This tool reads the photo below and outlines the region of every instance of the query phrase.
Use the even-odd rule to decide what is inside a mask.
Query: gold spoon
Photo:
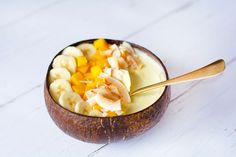
[[[154,84],[144,87],[143,87],[131,92],[130,95],[132,96],[139,93],[144,93],[154,89],[159,88],[165,86],[181,83],[191,81],[203,79],[215,76],[218,74],[219,74],[224,71],[225,67],[225,63],[223,59],[220,59],[216,61],[199,69],[193,71],[182,75],[165,81]]]

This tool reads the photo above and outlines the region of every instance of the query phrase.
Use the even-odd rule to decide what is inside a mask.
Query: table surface
[[[10,0],[6,1],[0,0],[0,77],[0,156],[94,156],[99,157],[112,156],[116,157],[127,156],[164,156],[168,157],[177,156],[192,156],[196,157],[207,156],[222,156],[233,157],[236,153],[236,82],[236,25],[236,0],[121,0],[117,1],[105,0],[96,1],[56,0],[24,0],[18,1]],[[98,37],[122,39],[139,44],[151,50],[162,59],[168,70],[171,77],[187,72],[207,64],[222,57],[226,62],[226,69],[223,74],[215,78],[172,86],[172,94],[171,101],[167,110],[160,122],[153,128],[145,134],[130,140],[109,144],[93,144],[81,142],[66,135],[53,123],[48,114],[45,106],[43,92],[43,84],[48,64],[56,53],[67,45],[85,39]]]

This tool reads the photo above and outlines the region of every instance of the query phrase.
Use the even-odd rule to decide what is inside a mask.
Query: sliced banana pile
[[[49,89],[51,95],[55,101],[65,108],[73,112],[93,116],[103,117],[108,116],[115,116],[125,114],[125,107],[132,101],[129,94],[131,85],[130,72],[140,69],[143,66],[134,50],[129,43],[124,42],[119,45],[113,44],[109,44],[103,39],[96,39],[93,44],[88,43],[84,43],[77,46],[70,46],[64,49],[61,55],[58,55],[53,61],[52,68],[50,71],[48,80],[50,84]]]

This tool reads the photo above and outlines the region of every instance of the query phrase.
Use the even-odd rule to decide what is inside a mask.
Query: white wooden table
[[[221,156],[236,157],[236,48],[236,0],[121,0],[117,1],[105,0],[94,1],[60,0],[23,0],[19,1],[9,0],[0,0],[0,156],[25,156],[74,156],[78,157],[87,156],[103,157],[108,156],[116,157],[127,156],[163,156],[167,157],[178,156],[190,156],[199,157],[212,156],[216,157]],[[152,129],[142,136],[126,141],[103,145],[85,143],[74,139],[66,135],[53,123],[48,114],[44,103],[43,92],[43,84],[47,67],[53,56],[60,50],[69,44],[80,40],[98,37],[124,39],[139,44],[155,52],[165,63],[171,77],[195,69],[219,58],[223,58],[227,63],[226,71],[220,76],[212,79],[172,86],[172,99],[168,109],[161,121]]]

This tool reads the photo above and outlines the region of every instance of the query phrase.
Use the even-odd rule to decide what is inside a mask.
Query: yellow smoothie
[[[142,69],[130,73],[131,81],[131,91],[133,91],[142,87],[143,87],[166,80],[165,72],[164,71],[162,67],[162,66],[149,56],[138,49],[135,49],[136,52],[144,66],[143,67]],[[131,103],[126,106],[128,106],[125,114],[129,114],[137,112],[142,110],[148,107],[154,103],[155,101],[159,99],[163,92],[165,88],[163,87],[148,92],[146,93],[142,93],[135,95],[131,97]]]

